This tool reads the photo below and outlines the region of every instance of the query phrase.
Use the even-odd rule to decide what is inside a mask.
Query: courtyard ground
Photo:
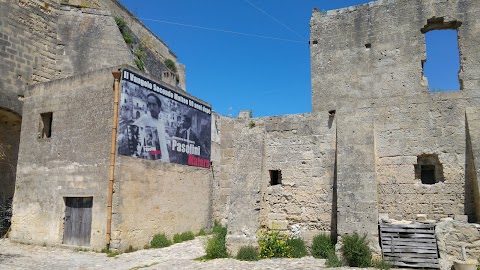
[[[269,269],[315,269],[324,268],[325,260],[306,257],[299,259],[267,259],[254,262],[246,262],[233,259],[219,259],[202,262],[194,259],[205,255],[202,236],[195,239],[165,248],[142,250],[130,253],[124,253],[115,257],[108,257],[105,253],[88,252],[56,247],[46,247],[13,243],[8,239],[0,239],[0,269],[46,269],[50,270],[63,269],[181,269],[207,269],[211,270],[218,269],[226,270],[235,269],[247,270],[254,269],[262,270]],[[352,269],[345,267],[344,269]]]

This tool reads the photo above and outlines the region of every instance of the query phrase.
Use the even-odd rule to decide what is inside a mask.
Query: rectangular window
[[[52,112],[48,112],[46,113],[42,113],[40,114],[41,118],[40,121],[40,125],[39,138],[49,138],[51,137],[52,127],[52,118],[53,114]]]
[[[426,59],[422,60],[423,75],[428,81],[430,92],[456,91],[462,89],[462,82],[459,77],[459,73],[461,68],[460,55],[458,42],[458,30],[462,23],[458,21],[447,21],[442,17],[434,17],[427,20],[427,23],[421,30],[425,37],[426,51]]]
[[[435,174],[435,165],[421,165],[421,180],[422,184],[426,184],[431,185],[436,183]]]
[[[271,170],[269,171],[270,175],[270,185],[280,185],[281,183],[282,178],[281,175],[281,171],[279,170]]]

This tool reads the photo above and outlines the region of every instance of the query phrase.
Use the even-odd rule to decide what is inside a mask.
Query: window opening
[[[435,174],[435,165],[421,165],[421,180],[423,184],[434,184],[436,183]]]
[[[444,181],[443,176],[443,166],[438,159],[438,155],[434,154],[424,154],[417,157],[417,164],[415,164],[415,177],[421,180],[421,183],[427,185],[432,185]]]
[[[49,138],[51,137],[52,125],[52,119],[53,113],[51,112],[46,112],[48,113],[44,113],[40,114],[41,118],[40,125],[40,138]]]
[[[271,170],[269,171],[270,175],[270,185],[280,185],[281,183],[282,178],[281,175],[281,171],[279,170]]]
[[[434,18],[427,20],[427,25],[420,31],[425,35],[426,53],[426,59],[421,60],[423,76],[427,78],[430,92],[440,92],[461,90],[462,86],[459,78],[460,66],[460,55],[458,43],[458,34],[457,29],[461,26],[461,22],[455,21],[445,22],[443,17],[438,18]]]

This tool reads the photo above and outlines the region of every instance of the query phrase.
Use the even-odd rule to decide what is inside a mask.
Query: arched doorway
[[[0,235],[3,235],[10,226],[11,206],[15,188],[16,170],[18,156],[21,125],[21,117],[17,114],[13,112],[0,108],[0,188]]]

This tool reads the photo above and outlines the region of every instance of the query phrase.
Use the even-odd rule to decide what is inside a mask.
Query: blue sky
[[[309,38],[309,23],[314,6],[323,11],[371,2],[364,0],[296,0],[187,0],[169,1],[147,0],[119,0],[148,27],[161,38],[178,57],[179,62],[186,64],[187,92],[211,104],[214,111],[224,115],[237,116],[239,111],[252,109],[254,117],[311,112],[310,54],[308,42]]]

